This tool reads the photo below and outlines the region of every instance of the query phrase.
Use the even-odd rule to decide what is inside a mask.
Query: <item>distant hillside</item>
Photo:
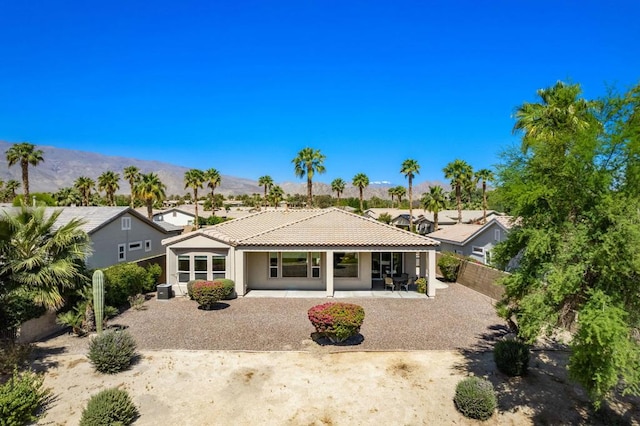
[[[29,169],[31,192],[54,192],[63,187],[70,187],[79,176],[86,176],[96,180],[99,175],[109,170],[119,173],[122,177],[124,167],[137,166],[143,173],[156,172],[167,187],[166,195],[183,194],[189,191],[184,189],[184,174],[188,168],[167,163],[104,155],[91,152],[65,149],[40,145],[36,147],[44,152],[44,162]],[[256,181],[238,177],[223,175],[221,185],[216,191],[225,195],[232,195],[263,193],[263,188],[258,186]],[[8,168],[5,153],[12,143],[0,141],[0,177],[4,182],[12,178],[21,182],[21,172],[18,164]],[[278,182],[286,194],[306,194],[306,182]],[[364,194],[367,199],[373,196],[389,199],[388,190],[390,185],[372,185],[365,189]],[[314,183],[314,195],[331,194],[331,186],[323,183]],[[441,184],[422,182],[413,187],[417,198],[428,189],[429,184]],[[358,189],[348,185],[342,197],[358,197]],[[119,193],[129,193],[129,184],[122,178]]]

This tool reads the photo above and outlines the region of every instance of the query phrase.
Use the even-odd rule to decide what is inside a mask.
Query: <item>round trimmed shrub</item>
[[[221,282],[223,286],[227,288],[229,292],[228,296],[223,297],[223,300],[229,300],[237,298],[237,295],[235,291],[235,284],[233,280],[221,278],[218,278],[213,281],[216,282]]]
[[[138,411],[127,392],[116,388],[111,388],[102,391],[92,396],[82,414],[80,422],[80,426],[91,426],[128,425],[132,424],[138,415]]]
[[[457,384],[455,393],[454,402],[457,408],[465,417],[482,420],[486,420],[492,416],[497,406],[497,398],[492,383],[485,379],[477,377],[469,377],[462,380]]]
[[[335,343],[340,343],[359,333],[365,316],[364,310],[361,306],[353,304],[340,302],[330,302],[323,304],[314,306],[308,310],[308,317],[318,333]]]
[[[453,255],[447,254],[443,254],[439,259],[437,264],[440,270],[445,281],[451,282],[455,282],[457,279],[458,273],[461,263],[461,259]]]
[[[89,344],[89,352],[88,357],[96,370],[103,373],[114,374],[126,369],[131,365],[136,355],[136,344],[130,333],[126,331],[107,331],[92,338]]]
[[[202,280],[191,280],[187,282],[187,293],[189,298],[193,300],[194,299],[193,294],[193,285],[198,281],[204,281]]]
[[[220,280],[216,280],[212,281],[196,281],[193,286],[192,292],[194,300],[201,306],[207,309],[212,307],[216,303],[229,295],[233,288]]]
[[[503,373],[509,376],[521,376],[526,375],[528,369],[530,353],[529,346],[520,340],[506,339],[496,342],[494,349],[494,360],[498,369]]]

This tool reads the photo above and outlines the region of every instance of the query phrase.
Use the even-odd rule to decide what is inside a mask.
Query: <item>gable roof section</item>
[[[435,246],[440,243],[430,238],[393,227],[374,220],[357,215],[335,208],[317,210],[292,210],[264,211],[200,230],[196,232],[163,240],[163,244],[168,245],[198,235],[203,235],[236,246],[285,246],[289,247],[300,246],[355,247],[375,246],[382,247],[422,247]]]
[[[494,224],[496,224],[504,230],[509,231],[513,225],[513,217],[509,216],[497,216],[490,221],[483,225],[475,224],[457,224],[443,228],[427,235],[437,240],[444,241],[459,245],[464,245],[478,236]]]

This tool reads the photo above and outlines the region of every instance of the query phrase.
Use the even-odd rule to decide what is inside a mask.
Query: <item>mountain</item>
[[[119,173],[121,177],[119,193],[128,194],[130,191],[129,184],[122,178],[124,167],[135,166],[143,173],[153,172],[158,174],[161,180],[167,186],[166,195],[181,195],[191,191],[184,190],[184,175],[188,168],[162,162],[135,159],[117,156],[109,156],[91,152],[65,149],[49,146],[38,146],[36,148],[42,150],[44,161],[37,166],[29,168],[30,188],[31,192],[55,192],[64,187],[71,187],[79,176],[87,176],[97,181],[99,175],[109,170]],[[221,186],[215,192],[227,195],[234,195],[258,193],[262,194],[264,190],[253,180],[222,174]],[[0,179],[6,181],[12,179],[22,182],[20,166],[16,165],[9,168],[4,153],[14,144],[0,140]],[[393,184],[385,182],[372,184],[363,192],[366,199],[376,196],[380,198],[389,199],[388,190]],[[286,182],[278,183],[286,194],[306,194],[306,181],[304,182]],[[316,182],[313,189],[315,195],[324,195],[332,193],[330,184]],[[414,198],[419,198],[420,194],[428,190],[428,186],[441,183],[423,182],[414,186]],[[348,184],[343,197],[358,197],[358,189]]]

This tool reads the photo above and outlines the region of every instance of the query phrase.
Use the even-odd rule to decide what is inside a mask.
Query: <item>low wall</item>
[[[31,343],[58,332],[64,328],[64,327],[56,323],[56,313],[48,311],[40,317],[26,321],[20,326],[17,338],[17,342],[22,343]]]
[[[504,293],[504,288],[496,283],[500,278],[504,277],[507,273],[487,266],[467,261],[463,261],[458,274],[457,282],[480,293],[497,300],[501,299]],[[443,254],[437,253],[437,262]],[[441,275],[439,268],[437,268],[437,274]]]

